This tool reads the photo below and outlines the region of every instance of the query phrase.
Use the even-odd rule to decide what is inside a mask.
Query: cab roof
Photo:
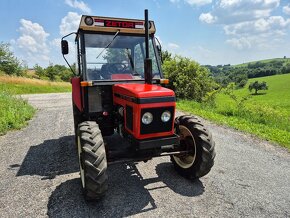
[[[110,32],[114,33],[115,32],[120,31],[120,33],[144,34],[145,34],[145,21],[143,20],[132,19],[118,18],[107,17],[91,16],[83,15],[81,18],[80,24],[79,26],[79,30],[86,30],[98,32]],[[153,21],[149,21],[149,34],[154,34],[156,30],[155,26]]]

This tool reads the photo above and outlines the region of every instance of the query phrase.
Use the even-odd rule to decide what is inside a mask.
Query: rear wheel
[[[181,149],[189,151],[189,154],[172,155],[171,160],[177,172],[183,176],[187,178],[198,178],[203,176],[207,174],[211,169],[214,163],[215,154],[214,145],[215,145],[211,135],[201,122],[200,120],[195,117],[191,116],[181,116],[176,118],[176,132],[180,137],[180,141]]]
[[[96,122],[88,121],[78,124],[77,137],[78,153],[80,170],[80,174],[83,191],[86,200],[96,200],[101,198],[105,193],[108,187],[107,180],[107,175],[106,171],[107,169],[107,164],[105,148],[101,132]]]

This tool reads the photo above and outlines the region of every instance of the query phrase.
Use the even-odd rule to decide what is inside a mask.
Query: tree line
[[[175,91],[177,98],[190,99],[200,102],[210,98],[218,90],[222,87],[234,81],[237,87],[244,87],[249,77],[249,69],[258,69],[262,67],[260,63],[253,65],[239,67],[235,67],[228,65],[214,67],[209,65],[203,66],[191,59],[177,55],[173,55],[167,51],[162,51],[162,67],[165,78],[168,78],[170,82],[168,86]],[[34,73],[31,75],[27,74],[28,69],[22,62],[17,59],[9,49],[9,45],[4,43],[0,43],[0,74],[4,73],[9,75],[24,76],[54,81],[69,81],[73,75],[69,68],[62,65],[57,65],[50,64],[48,67],[44,68],[36,64],[34,67]],[[283,67],[288,67],[288,65],[283,65]],[[274,66],[282,66],[278,64]],[[267,65],[263,65],[264,68]]]
[[[33,68],[34,73],[30,74],[28,72],[29,70],[25,63],[21,61],[16,57],[14,56],[13,52],[11,52],[9,48],[9,44],[7,43],[0,42],[0,75],[3,74],[14,76],[22,76],[27,77],[47,80],[54,81],[69,81],[73,74],[72,73],[70,69],[62,65],[55,64],[55,65],[51,63],[48,67],[44,68],[36,64]]]
[[[255,78],[269,76],[273,75],[290,73],[290,59],[285,57],[278,59],[274,59],[267,61],[261,61],[253,62],[246,64],[231,66],[230,64],[226,65],[216,65],[218,66],[205,65],[205,67],[209,69],[216,82],[220,84],[225,87],[230,83],[235,83],[237,88],[241,88],[245,86],[249,78]]]

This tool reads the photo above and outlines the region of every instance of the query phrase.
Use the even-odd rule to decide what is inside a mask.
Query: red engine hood
[[[143,84],[117,84],[113,86],[113,89],[114,93],[118,93],[124,95],[139,98],[143,98],[158,97],[171,96],[175,96],[175,94],[172,90],[159,86],[155,85]]]

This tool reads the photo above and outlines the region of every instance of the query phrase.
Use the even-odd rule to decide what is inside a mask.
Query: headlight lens
[[[148,112],[144,113],[144,115],[142,117],[142,123],[147,125],[151,123],[153,120],[153,115],[149,112]]]
[[[168,122],[169,121],[171,117],[171,113],[168,111],[164,111],[161,116],[162,123],[163,122]]]
[[[89,26],[93,25],[94,22],[92,17],[87,16],[85,19],[85,24]]]

